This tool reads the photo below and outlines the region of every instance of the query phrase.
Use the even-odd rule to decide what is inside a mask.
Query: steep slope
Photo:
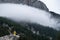
[[[20,3],[28,5],[34,7],[47,11],[49,11],[45,4],[43,2],[36,0],[0,0],[0,3],[14,3],[18,4],[16,3],[20,4]]]
[[[29,40],[49,40],[50,38],[50,37],[54,40],[56,36],[57,31],[51,28],[42,26],[42,25],[37,24],[33,23],[26,23],[24,24],[23,22],[17,23],[9,19],[2,17],[0,17],[0,33],[1,31],[0,36],[9,35],[8,28],[9,27],[13,27],[12,31],[11,32],[15,31],[13,30],[17,31],[17,34],[22,34],[20,35],[22,38],[22,40],[26,40],[24,39]]]
[[[56,22],[57,27],[56,27],[59,31],[60,29],[60,14],[58,14],[54,12],[50,11],[51,15],[52,16],[50,17],[55,19],[57,23]]]

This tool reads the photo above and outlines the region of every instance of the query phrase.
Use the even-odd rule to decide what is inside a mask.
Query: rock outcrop
[[[5,36],[1,37],[0,36],[0,40],[18,40],[19,39],[19,35],[15,35],[15,36],[12,34],[8,35]]]
[[[45,4],[43,2],[36,0],[0,0],[0,3],[16,3],[21,4],[19,3],[25,4],[31,6],[44,10],[49,11]]]

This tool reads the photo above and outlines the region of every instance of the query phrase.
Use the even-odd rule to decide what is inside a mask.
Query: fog
[[[50,13],[43,10],[40,10],[40,9],[29,6],[21,4],[17,4],[7,3],[1,3],[0,6],[0,17],[5,17],[10,18],[18,22],[23,21],[29,22],[36,23],[46,26],[48,26],[54,28],[55,27],[57,23],[56,24],[56,19],[55,21],[52,17],[51,19],[51,14]]]

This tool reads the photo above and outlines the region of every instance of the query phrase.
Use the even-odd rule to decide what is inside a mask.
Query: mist
[[[45,26],[48,26],[53,28],[56,27],[57,22],[56,21],[55,19],[51,18],[51,14],[50,13],[43,10],[40,10],[40,9],[29,6],[21,4],[17,4],[7,3],[1,3],[0,6],[0,17],[6,17],[18,22],[22,21],[35,23]]]

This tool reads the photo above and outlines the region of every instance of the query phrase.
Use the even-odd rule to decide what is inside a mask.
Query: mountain
[[[56,18],[60,19],[60,14],[58,14],[54,12],[50,11],[50,12],[54,18]]]
[[[43,2],[36,0],[0,0],[0,3],[13,3],[20,4],[20,3],[24,4],[37,8],[47,11],[49,11],[45,4]]]
[[[7,34],[7,37],[10,37],[10,32],[12,35],[14,31],[18,32],[16,33],[19,34],[20,37],[19,40],[56,40],[55,37],[56,39],[56,35],[58,31],[54,29],[47,26],[45,26],[35,23],[23,22],[19,22],[19,23],[12,20],[4,17],[0,17],[0,37],[4,37],[2,38],[6,37]],[[46,6],[43,2],[35,0],[0,0],[0,3],[13,3],[20,4],[20,3],[28,5],[36,8],[44,10],[49,12],[48,8]],[[57,14],[53,12],[50,12],[52,16],[52,18],[56,19],[58,21],[60,15]],[[13,28],[11,29],[9,31],[9,28]],[[14,37],[14,36],[13,35],[13,37]]]
[[[21,40],[25,40],[26,39],[26,40],[49,40],[50,38],[52,38],[52,40],[55,40],[56,34],[59,31],[55,30],[55,29],[43,26],[39,24],[36,24],[36,23],[26,23],[26,22],[20,22],[20,23],[17,23],[17,22],[11,20],[11,19],[7,19],[8,18],[0,17],[0,37],[5,36],[5,35],[9,35],[9,31],[8,30],[9,30],[9,27],[12,28],[11,33],[15,30],[17,32],[17,34],[20,34],[21,38],[20,38]],[[12,28],[13,27],[13,28]],[[22,39],[21,39],[22,38]]]
[[[56,20],[57,24],[57,29],[60,30],[60,14],[58,14],[54,12],[50,11],[51,15],[51,18],[55,18],[53,19]]]

